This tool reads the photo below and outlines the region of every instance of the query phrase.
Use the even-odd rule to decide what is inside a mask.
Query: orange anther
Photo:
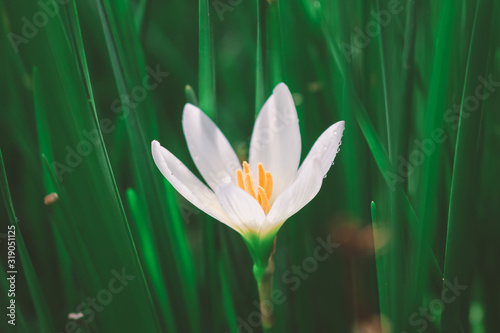
[[[265,171],[261,162],[260,164],[259,162],[258,167],[258,185],[264,188],[265,188]]]
[[[237,184],[241,189],[245,189],[243,175],[241,169],[237,169],[236,172]]]
[[[267,171],[265,175],[265,180],[266,178],[265,185],[265,193],[268,199],[270,199],[273,191],[273,180],[271,172]]]
[[[240,168],[236,170],[236,178],[238,187],[244,190],[257,200],[266,214],[270,211],[271,206],[269,202],[272,194],[273,186],[273,181],[272,177],[271,172],[264,170],[262,163],[258,163],[258,180],[257,193],[252,174],[249,165],[246,161],[242,163],[243,167],[243,172]]]
[[[245,175],[244,182],[245,191],[249,193],[251,195],[256,199],[257,199],[255,192],[255,189],[253,179],[251,174],[250,173],[246,173]]]
[[[269,201],[265,192],[264,188],[260,186],[258,186],[259,202],[266,215],[267,215],[271,208]]]
[[[245,176],[247,174],[251,174],[250,170],[249,165],[245,160],[242,164],[243,166]]]

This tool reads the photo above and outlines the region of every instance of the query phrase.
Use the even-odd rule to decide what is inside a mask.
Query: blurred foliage
[[[258,295],[246,246],[238,234],[199,212],[175,192],[157,170],[150,153],[150,142],[156,138],[196,173],[181,130],[182,107],[187,102],[198,104],[216,121],[242,159],[246,159],[254,117],[277,82],[285,81],[293,94],[301,125],[303,157],[323,130],[338,120],[347,121],[341,151],[318,196],[304,209],[288,221],[278,235],[275,263],[275,332],[496,332],[500,300],[499,273],[500,195],[500,114],[495,111],[500,103],[499,0],[338,0],[260,1],[224,0],[185,2],[135,0],[57,1],[0,1],[0,69],[0,147],[3,158],[0,179],[5,206],[1,205],[1,295],[7,295],[7,225],[14,224],[17,232],[16,326],[8,325],[4,314],[0,326],[2,332],[255,332],[263,330],[258,323]],[[325,261],[313,259],[316,248],[329,240],[339,245]],[[57,192],[57,201],[44,205],[45,196]],[[80,320],[68,320],[68,313],[84,313]]]

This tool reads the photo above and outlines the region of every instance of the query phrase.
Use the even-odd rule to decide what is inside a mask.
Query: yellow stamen
[[[249,193],[251,195],[256,199],[257,199],[255,192],[255,189],[252,175],[250,174],[252,173],[247,173],[245,174],[244,183],[245,191]]]
[[[268,199],[270,199],[272,194],[273,188],[273,180],[271,172],[267,171],[265,174],[265,185],[264,190],[265,188],[265,193]]]
[[[259,163],[258,166],[258,179],[259,183],[258,185],[264,188],[265,186],[265,172],[262,163]]]
[[[250,170],[249,165],[245,160],[242,164],[244,169],[244,173],[245,175],[247,174],[251,174]]]
[[[241,189],[245,189],[244,184],[243,175],[241,170],[239,169],[237,169],[236,172],[237,184]]]
[[[273,181],[272,177],[271,172],[264,170],[262,163],[258,163],[258,179],[257,194],[256,190],[253,177],[248,163],[246,161],[242,163],[243,167],[243,171],[237,168],[236,173],[237,185],[248,193],[258,201],[266,215],[267,215],[270,210],[271,206],[269,202],[272,194],[273,186]]]
[[[270,210],[271,207],[267,196],[263,187],[259,186],[258,185],[258,190],[259,202],[266,215],[267,215]]]

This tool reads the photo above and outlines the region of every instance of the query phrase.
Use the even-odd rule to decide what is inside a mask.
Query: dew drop
[[[222,181],[222,182],[227,184],[231,183],[231,177],[229,176],[227,176],[223,178]]]

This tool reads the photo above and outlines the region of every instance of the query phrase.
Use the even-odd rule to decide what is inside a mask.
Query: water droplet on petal
[[[223,178],[222,181],[222,182],[227,184],[231,183],[231,177],[229,176],[227,176]]]

